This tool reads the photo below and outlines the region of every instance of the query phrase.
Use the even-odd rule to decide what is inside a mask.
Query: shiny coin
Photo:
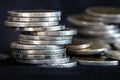
[[[21,34],[25,35],[30,34],[28,35],[33,35],[46,36],[68,36],[77,34],[77,30],[75,29],[65,28],[67,29],[56,31],[50,31],[36,32],[24,32]]]
[[[63,48],[63,46],[51,45],[30,45],[20,44],[16,42],[14,42],[11,44],[11,48],[18,49],[42,49],[46,50],[49,49],[47,50],[54,49],[59,49]]]
[[[22,63],[31,64],[59,64],[57,63],[61,64],[59,63],[65,63],[70,61],[69,58],[64,58],[60,59],[50,59],[38,60],[29,60],[21,59],[17,59],[15,60]]]
[[[108,52],[107,51],[106,55],[108,58],[120,60],[120,51],[114,51],[112,50]]]
[[[102,17],[115,18],[119,18],[120,16],[120,9],[112,7],[94,7],[86,9],[86,13],[88,13],[90,15]]]
[[[77,26],[99,26],[106,25],[102,22],[98,22],[90,20],[87,20],[83,17],[86,15],[75,15],[68,17],[68,21]]]
[[[19,28],[14,28],[15,30],[26,31],[52,31],[61,30],[65,29],[65,26],[63,25],[56,25],[58,26],[54,26],[42,27],[27,27],[21,28],[17,27]]]
[[[75,61],[70,61],[70,62],[59,64],[60,63],[56,64],[43,65],[37,66],[39,67],[52,68],[69,68],[77,66],[77,62]]]
[[[66,49],[64,48],[60,49],[56,49],[46,50],[30,50],[20,49],[18,50],[14,49],[13,52],[18,53],[32,55],[48,55],[61,54],[65,54],[66,53]]]
[[[118,65],[118,61],[116,60],[109,60],[107,57],[103,56],[101,57],[82,57],[72,58],[76,60],[77,60],[79,64],[84,65],[88,65],[101,66],[117,66]]]
[[[61,16],[61,12],[60,11],[52,10],[15,10],[11,11],[8,11],[8,13],[10,16],[23,17],[48,17]]]
[[[31,44],[42,45],[62,45],[71,44],[72,42],[72,40],[65,40],[53,41],[37,41],[29,40],[19,39],[18,43],[23,44],[27,44],[31,45],[29,44],[33,45]]]
[[[53,36],[55,37],[49,36],[38,36],[26,35],[20,34],[19,37],[19,39],[34,40],[46,40],[44,41],[48,40],[46,41],[55,40],[70,40],[74,37],[70,36],[55,36],[57,37]]]
[[[90,55],[99,54],[103,52],[106,52],[110,49],[112,48],[107,44],[103,43],[92,43],[90,47],[84,49],[78,50],[69,50],[68,48],[68,54],[73,55]]]
[[[61,17],[50,17],[38,18],[33,18],[21,17],[10,17],[10,15],[7,19],[8,21],[12,21],[15,22],[13,21],[22,22],[37,22],[44,21],[42,22],[47,21],[53,21],[51,22],[56,21],[60,21],[61,19]]]
[[[49,55],[31,55],[18,53],[13,52],[12,57],[21,59],[25,59],[28,60],[26,59],[30,60],[28,59],[32,60],[30,59],[36,60],[34,59],[38,60],[49,59],[60,59],[64,57],[63,54],[59,54]]]
[[[15,27],[27,27],[34,26],[32,27],[45,26],[53,26],[58,25],[58,22],[17,22],[5,21],[5,25],[8,26],[12,27],[10,26]]]

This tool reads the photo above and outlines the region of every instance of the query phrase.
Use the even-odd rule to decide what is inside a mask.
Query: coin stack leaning
[[[78,34],[79,34],[81,38],[88,39],[92,41],[99,42],[105,42],[111,44],[113,44],[117,42],[120,42],[120,36],[119,25],[118,25],[120,22],[120,9],[111,7],[91,7],[93,8],[89,8],[85,10],[85,14],[81,14],[69,16],[68,19],[68,20],[73,26],[74,27],[78,29]]]
[[[13,50],[12,56],[19,62],[29,64],[36,64],[37,66],[44,67],[72,67],[77,65],[78,64],[74,61],[72,61],[67,57],[66,56],[66,50],[64,47],[64,45],[71,44],[72,40],[72,36],[76,34],[77,32],[77,30],[75,29],[67,28],[66,29],[64,25],[60,25],[59,22],[61,19],[61,13],[60,11],[50,10],[16,10],[12,11],[8,11],[8,15],[9,15],[6,21],[5,20],[5,25],[6,25],[15,29],[15,30],[19,30],[21,31],[18,41],[11,43],[11,47]]]

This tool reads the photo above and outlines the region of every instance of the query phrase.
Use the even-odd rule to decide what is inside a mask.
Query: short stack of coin
[[[60,25],[59,22],[61,19],[61,13],[60,11],[50,10],[15,10],[13,11],[8,11],[8,15],[9,15],[6,21],[5,20],[5,25],[6,25],[15,29],[15,30],[19,30],[21,31],[18,41],[12,43],[11,46],[11,47],[13,50],[12,56],[19,62],[29,64],[36,64],[37,66],[44,67],[72,67],[77,65],[78,64],[74,61],[72,61],[67,57],[66,56],[66,50],[64,47],[64,45],[71,44],[72,40],[72,36],[76,34],[77,32],[77,30],[75,29],[67,28],[66,29],[64,25]]]
[[[67,50],[71,56],[72,53],[74,59],[77,59],[80,64],[89,65],[98,65],[107,66],[118,65],[118,61],[116,60],[110,60],[114,58],[109,58],[109,57],[104,54],[109,52],[108,44],[116,45],[115,46],[120,49],[120,46],[118,46],[120,42],[120,33],[119,29],[120,17],[120,9],[111,7],[92,7],[94,8],[90,8],[86,9],[84,14],[80,14],[74,15],[68,17],[68,20],[74,28],[78,29],[78,33],[77,37],[78,37],[81,43],[82,41],[86,42],[79,45],[77,43],[77,45],[73,43],[73,44],[68,46],[67,49]],[[73,48],[72,49],[70,48],[72,45],[72,48],[74,45],[75,49]],[[81,49],[76,47],[79,47],[78,46],[83,48]]]
[[[76,27],[78,30],[78,34],[82,37],[80,38],[88,39],[89,37],[89,40],[94,41],[101,42],[105,42],[111,44],[113,44],[117,42],[120,42],[120,36],[119,25],[118,25],[120,22],[120,9],[109,7],[92,7],[94,8],[90,8],[86,9],[85,14],[83,14],[73,15],[68,17],[68,21],[74,26],[72,27]]]

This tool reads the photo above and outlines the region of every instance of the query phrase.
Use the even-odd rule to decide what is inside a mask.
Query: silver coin
[[[56,25],[58,26],[54,26],[42,27],[30,27],[18,28],[20,27],[14,28],[15,30],[26,31],[52,31],[61,30],[65,29],[65,26],[63,25]]]
[[[80,14],[76,15],[73,15],[68,17],[68,21],[75,25],[80,26],[102,26],[106,24],[102,22],[98,22],[90,20],[87,20],[83,17],[86,15],[80,15],[82,14],[78,15]]]
[[[120,51],[116,51],[112,50],[110,51],[105,54],[108,58],[120,60]]]
[[[26,32],[22,33],[23,35],[28,34],[33,35],[46,36],[68,36],[77,34],[77,30],[76,29],[66,28],[67,29],[56,31],[48,31],[38,32],[34,32],[30,33],[32,32],[27,32],[25,33]]]
[[[21,59],[17,59],[15,60],[22,63],[31,64],[56,64],[60,63],[58,64],[62,63],[66,63],[70,61],[70,59],[68,58],[63,58],[61,59],[50,59],[38,60],[25,60]]]
[[[59,64],[60,63],[56,64],[43,65],[39,65],[38,67],[51,68],[69,68],[77,66],[77,62],[75,61],[71,61],[70,62]]]
[[[112,48],[107,44],[105,43],[92,43],[90,47],[84,49],[74,50],[69,50],[68,48],[69,53],[67,54],[78,55],[90,55],[99,54],[103,52],[106,52]]]
[[[120,9],[119,8],[109,7],[94,7],[86,9],[86,13],[88,13],[90,15],[102,17],[115,18],[120,18]]]
[[[104,56],[100,57],[85,57],[81,58],[83,57],[76,58],[72,58],[77,60],[79,64],[83,65],[87,65],[100,66],[117,66],[119,64],[117,60],[110,60]]]
[[[71,44],[72,42],[72,40],[65,40],[53,41],[40,41],[30,40],[20,39],[19,38],[18,43],[23,44],[27,44],[31,45],[29,44],[33,45],[31,44],[38,45],[62,45]]]
[[[31,55],[18,53],[13,52],[12,55],[12,57],[22,59],[28,60],[26,59],[31,60],[36,60],[34,59],[38,60],[49,59],[59,59],[64,58],[63,54],[59,54],[49,55]]]
[[[0,52],[0,60],[5,60],[9,58],[9,56],[5,54],[1,54]]]
[[[112,18],[104,17],[92,16],[85,16],[85,19],[91,20],[92,19],[94,21],[100,22],[111,23],[120,23],[120,19],[118,18]]]
[[[60,21],[61,19],[61,17],[50,17],[38,18],[34,18],[22,17],[14,17],[8,16],[7,20],[9,21],[13,21],[14,23],[14,21],[21,22],[37,22],[44,21],[42,22],[47,21],[53,21],[51,22],[56,21]]]
[[[49,40],[47,41],[52,40],[70,40],[74,37],[70,36],[55,36],[57,37],[53,36],[55,37],[49,36],[38,36],[26,35],[20,34],[19,37],[19,39],[34,40],[46,40],[44,41]]]
[[[63,48],[63,46],[51,45],[30,45],[20,44],[16,42],[12,42],[14,43],[11,43],[11,48],[18,49],[40,49],[44,50],[42,49],[47,50],[55,49],[59,49]]]
[[[5,21],[5,25],[8,26],[12,27],[10,26],[15,27],[27,27],[34,26],[32,27],[45,26],[53,26],[58,25],[58,22],[17,22]]]
[[[8,11],[8,13],[10,16],[23,17],[48,17],[61,16],[61,12],[60,11],[52,10],[11,10],[13,11]]]
[[[60,49],[56,49],[52,50],[54,49],[48,50],[30,50],[20,49],[18,50],[14,49],[13,52],[18,53],[32,55],[48,55],[61,54],[65,54],[66,53],[66,49],[64,48]]]

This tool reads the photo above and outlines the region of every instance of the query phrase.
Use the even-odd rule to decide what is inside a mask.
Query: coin
[[[65,54],[66,53],[66,49],[64,48],[60,48],[62,49],[55,49],[51,50],[53,49],[49,50],[31,50],[21,49],[15,50],[17,49],[13,49],[13,52],[18,53],[32,55],[48,55],[61,54]]]
[[[49,21],[53,21],[51,22],[56,21],[60,21],[61,19],[61,17],[44,17],[40,18],[36,17],[37,18],[33,17],[35,18],[22,17],[13,17],[9,16],[7,19],[8,21],[12,21],[15,22],[13,21],[22,22],[37,22],[44,21],[42,22]]]
[[[0,60],[5,60],[9,58],[9,56],[5,54],[0,54]]]
[[[59,59],[50,59],[38,60],[27,60],[23,59],[25,60],[21,59],[17,59],[15,60],[22,63],[31,64],[59,64],[57,63],[61,64],[59,63],[65,63],[70,61],[69,58],[63,58]]]
[[[87,65],[100,66],[117,66],[118,65],[118,61],[116,60],[109,60],[107,57],[103,56],[101,57],[76,57],[78,58],[74,57],[73,59],[77,60],[79,64],[83,65]]]
[[[15,22],[9,21],[5,21],[5,25],[8,26],[12,27],[10,26],[15,27],[31,27],[29,26],[35,27],[40,26],[38,27],[43,26],[53,26],[58,25],[58,22]]]
[[[8,11],[8,15],[12,16],[21,17],[48,17],[61,16],[61,12],[60,11],[52,10],[11,10],[13,11]]]
[[[30,34],[28,35],[33,35],[46,36],[68,36],[77,34],[77,30],[76,29],[66,28],[67,29],[56,31],[50,31],[36,32],[24,32],[21,34],[25,35]]]
[[[34,40],[46,40],[44,41],[49,40],[47,41],[52,40],[70,40],[74,37],[70,36],[38,36],[26,35],[20,34],[19,37],[19,39]]]
[[[90,47],[84,49],[74,50],[69,50],[68,48],[69,53],[67,54],[74,55],[88,55],[99,54],[103,52],[106,52],[112,48],[107,44],[103,43],[92,43]]]
[[[119,8],[109,7],[94,7],[86,9],[86,13],[88,13],[90,15],[102,17],[115,18],[119,18],[120,16],[120,9]]]
[[[120,60],[120,51],[116,51],[112,50],[110,51],[105,54],[108,58]]]
[[[54,64],[44,65],[40,65],[40,67],[51,68],[69,68],[77,66],[77,62],[75,61],[71,61],[69,62],[60,64],[58,63],[59,64]],[[39,66],[38,65],[38,67],[39,67]]]
[[[16,42],[12,42],[14,43],[11,43],[11,48],[18,49],[37,49],[41,50],[42,49],[46,50],[53,49],[59,49],[63,48],[63,46],[51,45],[30,45],[20,44]]]

